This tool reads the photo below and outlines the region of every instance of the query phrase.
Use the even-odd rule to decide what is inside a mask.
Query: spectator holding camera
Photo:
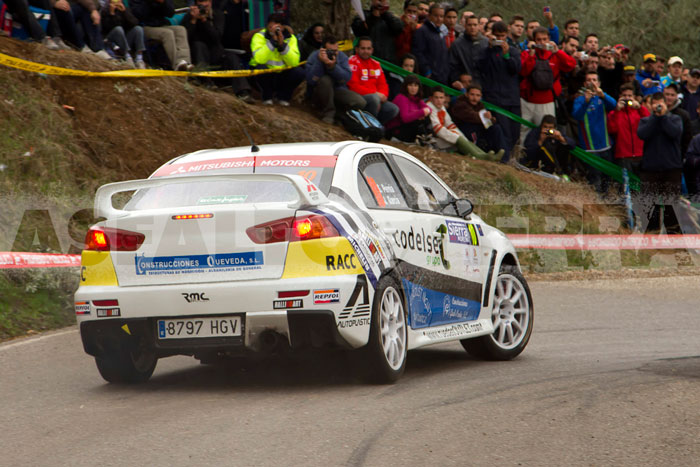
[[[366,103],[365,110],[371,113],[383,124],[391,120],[398,114],[399,110],[397,106],[388,100],[389,88],[380,63],[371,58],[373,51],[372,39],[366,36],[358,38],[355,53],[348,61],[353,75],[348,83],[348,88],[362,96]]]
[[[643,56],[643,67],[637,71],[635,79],[640,83],[643,97],[649,95],[656,93],[660,93],[663,91],[663,87],[660,76],[656,71],[657,58],[655,54],[648,53]]]
[[[619,93],[619,88],[622,83],[622,76],[624,72],[624,65],[620,60],[619,52],[610,46],[604,46],[599,53],[599,62],[597,71],[600,78],[601,86],[605,93],[617,100]]]
[[[537,28],[533,33],[534,41],[528,43],[527,50],[523,50],[521,54],[521,67],[520,74],[523,78],[520,83],[520,93],[522,117],[534,124],[538,124],[545,115],[556,115],[554,99],[561,94],[562,88],[559,79],[560,74],[572,71],[576,68],[576,60],[559,49],[557,45],[549,39],[548,31],[544,28]],[[527,129],[524,126],[521,130],[521,139],[524,140]]]
[[[143,28],[138,24],[139,22],[128,7],[124,5],[123,0],[112,0],[104,4],[101,11],[101,24],[104,32],[106,32],[106,40],[115,43],[123,55],[124,60],[129,68],[145,69],[146,67],[143,57],[143,53],[146,49],[145,44]]]
[[[312,105],[320,114],[322,120],[327,123],[332,124],[335,118],[336,110],[361,109],[365,107],[366,103],[362,96],[348,89],[347,84],[352,76],[348,56],[339,50],[337,41],[334,37],[329,35],[323,39],[321,48],[311,54],[307,62],[306,71],[307,93]]]
[[[650,95],[652,111],[651,115],[641,120],[638,127],[637,134],[644,142],[644,148],[641,166],[641,186],[640,201],[644,218],[648,221],[646,231],[659,232],[664,225],[667,233],[682,233],[672,205],[678,200],[681,191],[682,171],[683,164],[681,152],[682,122],[679,116],[669,113],[662,93],[658,92]],[[660,214],[661,207],[656,201],[660,199],[665,206],[663,219]]]
[[[300,53],[297,40],[291,30],[283,24],[284,16],[278,13],[274,13],[268,16],[266,28],[254,34],[251,43],[252,58],[249,65],[255,69],[278,69],[286,67],[292,67],[280,72],[261,74],[256,76],[256,80],[261,89],[263,105],[272,105],[275,96],[280,106],[288,106],[295,89],[305,78],[304,70],[298,66],[300,61]]]
[[[643,151],[643,141],[637,136],[637,130],[641,119],[649,116],[650,112],[635,99],[635,89],[633,83],[627,83],[620,86],[620,96],[615,109],[608,113],[608,131],[615,139],[614,161],[629,172],[639,175]]]
[[[430,7],[428,18],[419,29],[414,32],[412,45],[413,53],[418,61],[418,65],[424,76],[440,83],[447,83],[449,71],[448,62],[448,48],[441,34],[441,26],[443,26],[444,14],[444,9],[440,4],[435,4]]]
[[[386,60],[392,63],[397,63],[396,38],[402,33],[404,26],[399,18],[389,11],[389,0],[371,0],[370,5],[370,9],[364,11],[365,17],[364,21],[357,15],[352,22],[352,31],[356,37],[367,36],[371,38],[375,48],[374,55],[379,58]]]
[[[483,98],[487,101],[517,115],[521,113],[519,94],[519,74],[521,67],[521,62],[518,49],[514,49],[516,53],[512,53],[509,45],[506,40],[508,31],[506,24],[500,21],[493,24],[492,33],[489,37],[489,45],[479,62],[479,67],[483,80]],[[502,126],[509,154],[517,142],[520,135],[520,125],[517,121],[505,118]]]
[[[606,123],[606,114],[617,107],[617,102],[600,88],[599,78],[596,72],[590,71],[586,75],[584,86],[580,91],[579,96],[574,100],[572,113],[572,117],[579,122],[579,143],[582,148],[609,162],[614,162],[611,150],[611,144]],[[589,183],[594,186],[598,194],[604,194],[608,191],[609,178],[593,167],[589,167],[587,176]]]
[[[572,174],[573,170],[573,161],[570,153],[575,147],[575,142],[570,138],[563,135],[556,127],[556,117],[553,115],[545,115],[542,120],[539,126],[529,131],[525,139],[523,144],[526,156],[523,162],[525,166],[549,173],[568,176]]]

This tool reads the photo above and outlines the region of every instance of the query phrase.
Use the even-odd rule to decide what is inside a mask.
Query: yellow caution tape
[[[171,76],[180,77],[191,77],[196,76],[214,78],[227,78],[246,77],[275,72],[279,72],[295,67],[285,67],[270,69],[248,70],[230,70],[194,72],[146,69],[145,70],[137,69],[118,70],[105,72],[95,72],[71,69],[41,64],[13,57],[0,53],[0,64],[20,70],[50,75],[84,77],[115,78],[145,78]],[[338,46],[342,50],[349,50],[353,47],[351,41],[341,41]]]

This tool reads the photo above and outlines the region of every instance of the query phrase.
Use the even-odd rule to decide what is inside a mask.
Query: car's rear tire
[[[497,277],[491,317],[494,328],[493,334],[471,339],[464,339],[460,342],[467,352],[476,357],[491,360],[508,360],[512,359],[521,353],[528,343],[532,330],[534,319],[534,310],[530,291],[527,282],[518,269],[513,266],[502,266]]]
[[[153,351],[139,349],[137,350],[127,351],[123,350],[110,352],[95,358],[96,363],[98,370],[101,375],[107,382],[121,384],[130,384],[146,382],[150,378],[154,371],[157,363],[157,357]]]
[[[397,281],[389,276],[385,276],[379,281],[373,301],[369,341],[366,349],[369,380],[376,383],[384,384],[396,382],[404,372],[407,352],[407,335],[406,308],[404,299]]]

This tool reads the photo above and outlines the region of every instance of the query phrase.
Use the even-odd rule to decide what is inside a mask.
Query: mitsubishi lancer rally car
[[[89,228],[82,257],[80,285],[75,294],[75,310],[85,351],[94,357],[102,378],[115,383],[144,382],[152,375],[159,357],[190,355],[205,362],[243,353],[330,347],[353,350],[371,381],[394,382],[403,373],[408,351],[426,345],[458,340],[471,355],[490,360],[509,360],[521,353],[529,341],[533,324],[533,305],[529,288],[520,271],[515,249],[502,232],[488,225],[472,211],[472,203],[459,197],[422,162],[395,147],[353,141],[336,143],[296,143],[198,151],[175,158],[157,169],[148,179],[108,184],[97,190],[94,215],[104,220]]]

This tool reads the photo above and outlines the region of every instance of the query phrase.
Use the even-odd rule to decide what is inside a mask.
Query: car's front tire
[[[99,357],[95,357],[96,364],[99,372],[106,381],[111,383],[124,384],[142,383],[148,380],[154,372],[157,362],[157,358],[154,352],[142,349],[111,351]]]
[[[373,302],[369,342],[366,349],[370,381],[378,383],[393,383],[404,373],[407,351],[407,334],[406,307],[401,290],[396,280],[389,276],[385,276],[379,281]]]
[[[467,352],[476,357],[491,360],[509,360],[514,358],[522,352],[528,343],[532,330],[534,318],[534,310],[530,291],[527,282],[518,269],[513,266],[502,266],[497,277],[491,318],[495,329],[492,334],[471,339],[464,339],[460,342]]]

